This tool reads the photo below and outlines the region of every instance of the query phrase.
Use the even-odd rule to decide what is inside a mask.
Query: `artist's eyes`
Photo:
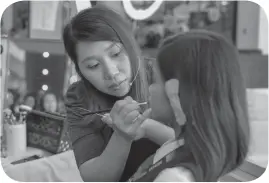
[[[124,51],[123,47],[120,45],[116,45],[111,49],[110,56],[113,58],[117,58],[123,55]]]
[[[87,65],[88,70],[89,69],[93,69],[97,68],[100,64],[99,62],[93,62],[95,63],[91,63]]]
[[[122,48],[121,50],[118,51],[112,54],[111,57],[116,58],[122,56],[123,52]]]

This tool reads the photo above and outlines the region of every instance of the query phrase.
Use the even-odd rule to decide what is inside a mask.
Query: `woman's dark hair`
[[[137,77],[133,84],[131,89],[130,94],[135,100],[140,101],[146,101],[147,87],[145,76],[144,67],[140,61],[140,51],[132,33],[131,25],[127,22],[117,13],[112,10],[106,8],[101,6],[96,6],[94,7],[83,10],[73,17],[71,21],[65,27],[63,33],[63,38],[64,44],[66,51],[73,62],[75,66],[77,72],[87,86],[91,88],[90,92],[94,91],[98,94],[103,94],[95,89],[83,76],[80,71],[78,66],[76,48],[77,43],[81,41],[107,41],[118,42],[122,43],[129,57],[132,70],[133,77],[138,73]]]
[[[211,32],[203,31],[193,31],[174,36],[164,41],[160,49],[157,59],[161,74],[165,81],[174,78],[179,80],[180,87],[179,88],[180,101],[187,120],[184,132],[185,144],[190,154],[192,154],[197,164],[193,169],[199,168],[202,173],[202,179],[198,181],[215,181],[221,176],[237,168],[244,160],[248,152],[249,140],[249,130],[248,113],[246,99],[246,91],[240,69],[238,58],[238,53],[235,47],[220,35]]]
[[[12,93],[13,99],[13,104],[11,104],[10,108],[14,114],[15,112],[15,108],[19,101],[20,97],[20,95],[18,91],[13,89],[8,89],[8,91],[11,95]]]

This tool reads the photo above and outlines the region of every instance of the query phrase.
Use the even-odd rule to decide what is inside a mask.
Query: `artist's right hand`
[[[142,122],[143,122],[145,118],[140,113],[140,108],[137,102],[135,102],[131,97],[127,97],[123,100],[120,100],[115,103],[109,115],[106,115],[102,120],[112,127],[115,131],[128,140],[132,141],[137,138],[137,133],[140,129],[141,127],[140,126]]]

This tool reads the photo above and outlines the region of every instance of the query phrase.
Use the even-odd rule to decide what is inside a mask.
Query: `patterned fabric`
[[[64,133],[64,135],[60,142],[60,145],[58,149],[58,153],[64,152],[68,150],[72,149],[72,147],[70,139],[68,130],[67,129]]]
[[[67,150],[71,148],[71,144],[70,142],[66,124],[65,122],[65,118],[58,116],[48,115],[50,116],[44,116],[33,114],[32,115],[31,113],[27,115],[27,145],[33,147],[43,149],[52,153],[59,153]]]

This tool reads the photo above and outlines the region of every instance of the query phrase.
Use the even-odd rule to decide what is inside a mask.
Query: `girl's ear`
[[[180,126],[185,124],[186,120],[185,114],[184,114],[180,103],[179,94],[179,81],[176,79],[171,79],[165,82],[165,91],[168,98],[170,102],[170,104],[173,110],[176,120]]]

